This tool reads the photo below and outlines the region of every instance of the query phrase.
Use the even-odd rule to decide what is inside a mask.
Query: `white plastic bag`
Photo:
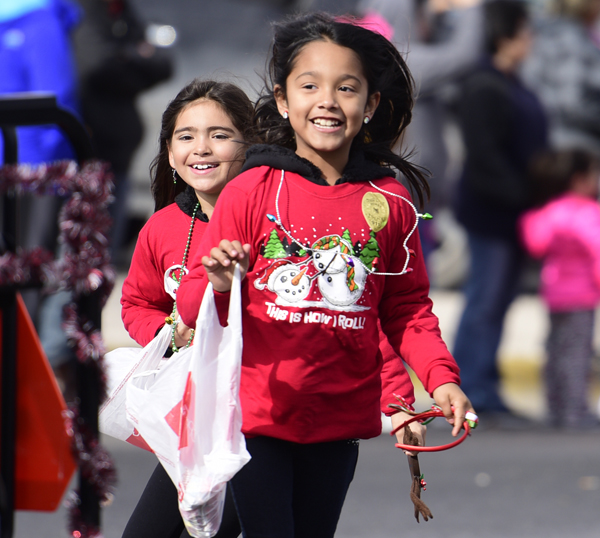
[[[155,453],[178,488],[180,511],[189,533],[196,537],[212,537],[217,533],[222,516],[226,484],[250,459],[241,430],[242,418],[239,396],[242,346],[241,297],[239,268],[236,267],[231,293],[227,328],[220,325],[215,304],[212,286],[209,284],[200,307],[192,351],[183,362],[174,356],[157,372],[147,372],[133,376],[127,384],[126,414]],[[173,394],[178,395],[182,405],[173,405]],[[179,428],[174,428],[176,417],[179,421]],[[187,361],[187,370],[182,363]]]
[[[180,431],[182,415],[186,413],[185,404],[186,383],[190,375],[190,369],[194,345],[172,355],[159,369],[142,371],[132,376],[125,386],[126,398],[125,405],[128,421],[148,446],[155,454],[173,481],[177,485],[180,474],[178,461],[179,459]]]
[[[127,419],[125,403],[126,394],[125,387],[134,374],[138,374],[145,371],[154,371],[160,368],[164,361],[163,356],[170,343],[171,335],[171,329],[170,325],[165,325],[154,339],[145,348],[118,348],[104,355],[105,368],[107,375],[107,388],[108,396],[100,408],[99,413],[99,429],[103,433],[145,449],[152,450],[139,435],[133,424]]]

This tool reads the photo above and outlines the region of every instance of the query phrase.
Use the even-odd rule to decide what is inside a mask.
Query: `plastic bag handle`
[[[234,270],[230,295],[228,317],[228,325],[236,330],[242,331],[241,330],[241,275],[239,265],[237,262],[234,268]]]

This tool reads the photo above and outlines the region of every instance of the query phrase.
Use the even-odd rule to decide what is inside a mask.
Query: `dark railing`
[[[11,538],[14,530],[15,447],[16,419],[17,314],[16,288],[0,288],[0,300],[2,311],[2,354],[1,389],[0,469],[1,529],[0,538]],[[18,149],[16,127],[53,124],[59,127],[69,139],[80,164],[94,157],[92,145],[86,130],[74,115],[58,107],[54,96],[49,94],[16,94],[0,97],[0,127],[4,143],[4,164],[16,164],[18,159]],[[98,411],[100,400],[100,388],[97,373],[89,364],[77,361],[77,393],[79,401],[79,414],[90,431],[98,436]],[[13,195],[7,193],[2,200],[2,250],[15,252],[17,245],[17,201]],[[80,471],[79,478],[81,520],[91,527],[100,528],[100,504],[97,494]],[[79,300],[80,309],[99,331],[101,320],[101,308],[97,293],[92,293]]]

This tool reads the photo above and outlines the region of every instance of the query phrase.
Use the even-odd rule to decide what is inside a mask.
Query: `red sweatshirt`
[[[416,215],[405,188],[384,169],[360,158],[351,161],[339,183],[331,187],[306,178],[319,174],[310,163],[281,148],[270,150],[262,146],[250,153],[246,167],[262,160],[282,162],[289,172],[268,166],[252,167],[232,181],[224,190],[178,293],[178,309],[185,324],[194,325],[208,280],[200,259],[224,238],[251,244],[250,267],[242,287],[244,344],[242,364],[241,397],[245,434],[270,436],[302,443],[376,437],[381,432],[380,409],[382,356],[379,350],[378,319],[395,352],[399,354],[415,371],[429,392],[445,382],[459,382],[458,367],[444,344],[428,296],[429,284],[416,230]],[[394,388],[394,381],[383,380],[384,393]],[[387,277],[381,273],[403,273],[408,264],[413,272]],[[228,294],[217,294],[221,309]],[[368,183],[368,179],[390,194],[382,193]],[[410,234],[406,249],[402,246]]]
[[[190,228],[192,213],[198,200],[192,188],[177,196],[177,201],[152,215],[139,234],[128,274],[123,285],[121,302],[122,306],[122,317],[125,327],[133,339],[142,346],[148,344],[165,323],[165,318],[172,313],[174,298],[165,290],[166,286],[171,290],[174,286],[174,280],[167,275],[175,268],[177,277],[181,265]],[[194,256],[208,221],[204,213],[198,213],[196,218],[188,255],[188,266]]]

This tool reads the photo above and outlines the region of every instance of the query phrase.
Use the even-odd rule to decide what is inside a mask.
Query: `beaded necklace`
[[[200,204],[198,201],[192,213],[192,217],[182,261],[181,268],[179,272],[179,277],[175,278],[178,288],[183,276],[186,272],[186,264],[194,228],[196,218],[196,214],[200,208]],[[173,352],[179,352],[180,348],[177,347],[175,343],[176,328],[180,320],[176,319],[177,309],[176,299],[174,300],[172,314],[165,319],[166,324],[172,325],[171,336],[171,348]],[[188,349],[194,339],[195,331],[192,328],[190,337],[183,349]]]
[[[375,189],[390,196],[400,199],[407,203],[411,208],[415,215],[415,221],[410,231],[406,236],[403,243],[403,248],[406,253],[406,259],[402,271],[397,273],[391,273],[377,272],[363,263],[360,258],[356,258],[356,261],[361,264],[367,273],[378,276],[393,276],[404,275],[413,271],[408,266],[411,255],[411,251],[408,247],[408,242],[410,238],[416,230],[420,219],[428,220],[433,217],[428,213],[421,214],[410,200],[398,194],[383,189],[374,184],[372,180],[368,183]],[[285,170],[282,169],[280,181],[276,195],[275,204],[276,216],[267,213],[267,219],[277,225],[288,237],[293,242],[303,250],[308,248],[297,240],[287,228],[283,225],[279,208],[279,199],[285,177]]]

